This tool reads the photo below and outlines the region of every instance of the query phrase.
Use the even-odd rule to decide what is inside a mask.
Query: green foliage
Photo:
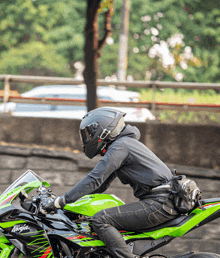
[[[157,90],[154,98],[156,102],[182,103],[191,104],[218,104],[219,106],[220,100],[220,94],[216,93],[216,91],[212,90],[201,90],[203,91],[198,90],[176,89],[164,88],[166,89]],[[162,122],[170,123],[199,124],[208,124],[219,125],[220,118],[220,114],[218,113],[202,111],[197,112],[181,111],[161,110],[156,112],[156,118]],[[142,89],[140,92],[142,101],[152,101],[152,89]]]
[[[84,56],[83,52],[84,42],[84,29],[86,18],[86,1],[73,1],[67,0],[62,2],[56,1],[52,6],[54,10],[58,11],[58,18],[57,18],[60,22],[57,26],[53,26],[49,32],[45,35],[44,39],[49,43],[53,43],[56,47],[56,51],[65,57],[73,70],[74,62],[78,61],[82,61]]]
[[[29,41],[37,40],[41,40],[46,28],[46,18],[48,14],[48,10],[47,6],[43,5],[35,6],[33,0],[16,0],[12,2],[6,1],[8,0],[4,0],[0,2],[0,28],[1,36],[0,47],[1,51],[5,51],[10,49],[11,47],[15,47],[19,45]]]
[[[166,88],[164,89],[158,89],[155,94],[155,101],[159,102],[182,103],[205,103],[203,104],[208,103],[219,104],[220,102],[220,94],[218,94],[213,90],[201,90],[203,91],[197,90],[177,89]],[[140,93],[141,93],[141,95],[140,99],[143,101],[147,101],[152,100],[152,89],[142,89]]]
[[[46,45],[41,42],[32,42],[23,44],[18,48],[11,48],[8,52],[1,54],[0,67],[0,74],[24,74],[29,73],[33,75],[38,74],[43,75],[47,75],[54,74],[62,76],[66,76],[70,75],[70,71],[67,67],[67,64],[65,58],[57,54],[55,50],[55,46],[50,45]]]
[[[166,111],[160,110],[162,111],[158,111],[156,115],[158,119],[162,122],[167,123],[173,123],[192,124],[206,124],[219,125],[220,118],[220,114],[218,113],[214,113],[202,111],[198,112],[194,112],[174,111]]]
[[[106,44],[101,53],[101,57],[99,59],[99,78],[104,78],[107,76],[111,76],[115,74],[116,76],[117,72],[117,67],[118,49],[118,44],[116,43],[112,45],[110,45]]]
[[[128,49],[127,74],[138,80],[152,80],[175,81],[176,74],[183,74],[183,81],[202,82],[220,82],[220,9],[220,2],[216,0],[205,1],[201,0],[155,0],[130,0],[129,44]],[[77,69],[73,65],[78,61],[84,61],[84,30],[86,18],[86,9],[87,1],[57,0],[0,0],[0,59],[1,71],[21,73],[37,73],[58,74],[64,75],[69,73],[72,77]],[[114,0],[114,14],[112,18],[112,37],[114,41],[113,45],[106,44],[103,49],[99,61],[99,78],[117,74],[117,68],[122,0]],[[175,57],[175,64],[164,67],[160,57],[149,57],[149,51],[155,45],[165,42],[175,34],[183,34],[183,45],[169,46],[170,53]],[[180,61],[186,46],[192,48],[193,57],[187,60],[187,69],[183,69]],[[103,36],[103,14],[107,9],[106,1],[102,0],[103,12],[99,13],[100,36]],[[35,51],[40,51],[37,58]],[[3,61],[6,64],[4,68]],[[50,54],[51,50],[53,59]]]
[[[174,77],[176,73],[184,74],[183,81],[202,82],[220,82],[220,75],[219,51],[220,31],[219,27],[220,19],[219,11],[220,4],[218,0],[213,0],[209,3],[201,0],[192,1],[186,0],[179,1],[171,0],[162,0],[158,1],[148,0],[131,1],[130,13],[129,36],[128,63],[128,74],[133,76],[136,79],[148,79],[145,73],[149,71],[152,73],[151,80],[162,80],[166,81],[171,80],[175,81]],[[159,58],[150,58],[148,54],[151,47],[156,44],[160,44],[161,41],[165,41],[177,33],[184,35],[183,41],[185,45],[181,46],[177,54],[181,54],[187,46],[191,47],[193,55],[195,59],[188,63],[188,69],[181,68],[180,64],[176,59],[176,68],[164,69]],[[120,30],[120,16],[122,0],[115,0],[115,12],[112,21],[114,43],[118,45],[118,41]],[[103,49],[101,64],[105,63],[105,57],[109,55],[109,50],[115,57],[117,54],[113,45]],[[100,68],[103,75],[109,71],[109,65],[107,69],[102,64]],[[111,71],[116,74],[118,69],[112,65]],[[157,29],[158,35],[154,36],[151,29]],[[174,55],[176,50],[170,47],[170,52]],[[133,52],[135,48],[137,53]]]
[[[35,1],[29,0],[16,0],[12,2],[4,0],[0,2],[0,31],[1,35],[0,46],[0,51],[1,63],[0,65],[1,73],[21,73],[25,74],[30,73],[53,75],[70,75],[70,67],[73,73],[75,69],[73,66],[74,62],[83,59],[83,52],[84,38],[83,33],[85,17],[85,2],[81,3],[69,0],[60,2],[56,1],[39,0]]]
[[[131,75],[136,80],[152,80],[175,81],[175,74],[183,74],[183,81],[198,82],[220,82],[220,0],[205,1],[201,0],[130,0],[130,6],[129,43],[128,48],[127,75]],[[77,61],[84,61],[84,30],[86,19],[86,9],[87,1],[57,0],[0,0],[0,74],[20,74],[66,76],[74,76],[76,69],[74,65]],[[101,52],[99,60],[99,79],[108,76],[117,75],[117,68],[122,0],[114,0],[114,13],[112,19],[112,34],[113,44],[106,44]],[[212,90],[208,91],[182,90],[165,89],[157,90],[155,100],[161,102],[204,103],[220,103],[220,95]],[[203,123],[207,122],[214,123],[220,121],[219,114],[185,112],[171,111],[160,111],[157,115],[161,121],[172,122],[193,123],[197,121]],[[173,47],[169,44],[169,51],[175,60],[175,64],[164,67],[161,58],[157,56],[153,57],[149,55],[149,51],[156,44],[160,44],[167,41],[176,34],[183,35],[183,42]],[[103,11],[99,13],[100,38],[103,36],[104,21],[103,14],[107,9],[107,1],[103,0]],[[181,62],[186,47],[191,47],[193,55],[185,61],[188,69],[182,69]],[[152,89],[145,90],[139,89],[141,93],[141,100],[152,100]],[[21,84],[19,90],[24,89]],[[3,82],[0,87],[3,88]]]

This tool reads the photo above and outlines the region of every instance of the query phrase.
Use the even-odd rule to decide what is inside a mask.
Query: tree
[[[2,53],[0,61],[0,69],[1,73],[6,74],[24,74],[35,75],[37,74],[43,76],[71,76],[70,71],[66,67],[67,63],[64,57],[56,53],[56,47],[51,45],[46,45],[41,42],[29,42],[20,46],[16,48],[12,48],[8,51],[6,53]]]
[[[159,79],[175,81],[175,74],[183,73],[183,81],[208,82],[220,82],[220,32],[219,28],[220,20],[220,2],[216,0],[210,0],[208,4],[202,0],[179,0],[136,0],[131,2],[130,14],[128,57],[128,65],[127,74],[138,80],[148,79],[153,80]],[[74,77],[77,61],[83,62],[84,58],[85,37],[86,11],[88,1],[56,0],[16,0],[12,1],[0,0],[0,62],[4,60],[9,66],[0,65],[0,73],[13,71],[19,74],[28,74],[33,72],[37,75],[45,71],[45,74],[65,76],[69,74]],[[107,38],[107,44],[103,44],[102,55],[97,54],[98,77],[103,78],[117,74],[118,45],[120,29],[122,0],[114,0],[114,14],[111,20],[113,31],[112,36]],[[162,41],[167,42],[170,53],[175,57],[175,68],[165,69],[162,64],[158,55],[152,57],[150,50]],[[99,28],[100,39],[105,36],[105,14],[109,9],[109,0],[99,0],[100,7],[97,14],[97,29]],[[186,47],[190,47],[194,57],[202,62],[197,66],[190,61],[187,65],[187,70],[180,66],[185,63],[180,64],[181,56]],[[182,40],[185,45],[172,47],[167,41],[177,34],[185,36]],[[42,53],[50,50],[56,58],[62,57],[59,73],[53,64],[50,56]],[[36,55],[34,46],[40,46],[42,58],[38,58],[36,66],[41,68],[33,70]],[[17,61],[11,62],[12,56],[16,52]],[[28,54],[22,54],[27,46],[30,50]],[[26,65],[23,69],[19,59],[23,60]],[[22,48],[21,57],[18,53]],[[98,1],[90,1],[95,3]]]
[[[162,0],[158,1],[148,0],[131,1],[130,14],[129,37],[128,62],[128,74],[139,80],[149,79],[154,80],[160,79],[165,80],[171,80],[175,81],[175,74],[183,73],[183,81],[208,82],[216,82],[220,81],[220,62],[219,55],[220,49],[219,45],[220,35],[219,25],[220,21],[220,2],[216,0],[212,0],[207,7],[206,1],[198,0],[194,1],[184,0],[179,1],[173,0]],[[178,49],[171,47],[168,43],[168,47],[171,53],[176,56],[177,51],[180,55],[186,47],[190,47],[194,57],[201,62],[188,63],[187,69],[182,68],[177,61],[175,73],[163,68],[158,56],[151,58],[149,54],[150,49],[156,44],[160,44],[161,40],[166,42],[174,36],[179,34],[183,35],[183,45]],[[117,55],[119,32],[121,0],[115,0],[115,10],[112,22],[113,31],[112,38],[115,43],[111,45],[106,45],[103,50],[103,58],[100,59],[100,70],[101,78],[117,73],[117,62],[115,62]],[[149,78],[149,72],[153,75]]]
[[[75,66],[74,66],[77,61],[84,61],[83,49],[85,38],[83,32],[85,27],[86,17],[86,1],[74,1],[70,0],[60,1],[54,0],[56,1],[45,0],[37,0],[41,2],[45,1],[50,8],[52,18],[55,14],[56,20],[60,22],[52,26],[47,32],[44,37],[44,40],[48,43],[56,46],[56,52],[65,57],[72,74],[74,74],[76,70]]]
[[[10,1],[2,0],[0,3],[0,10],[5,10],[0,12],[0,31],[1,35],[0,46],[0,73],[24,74],[47,75],[55,75],[66,76],[70,75],[67,61],[63,55],[58,53],[56,49],[56,45],[48,41],[48,32],[59,25],[61,19],[62,9],[60,5],[48,5],[42,0],[35,1],[29,0],[15,0],[12,4]]]
[[[85,29],[85,44],[84,48],[85,60],[85,68],[83,74],[87,89],[87,107],[88,111],[92,110],[98,107],[98,102],[96,90],[97,89],[98,67],[98,59],[100,56],[100,52],[104,45],[108,36],[111,32],[111,17],[113,13],[113,0],[109,0],[105,1],[102,7],[104,9],[107,7],[107,10],[104,10],[104,14],[105,19],[104,26],[104,31],[103,35],[101,39],[99,39],[99,34],[98,15],[102,10],[100,4],[102,0],[87,0],[87,19]]]

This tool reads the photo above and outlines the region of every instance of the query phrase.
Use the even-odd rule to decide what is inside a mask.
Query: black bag
[[[195,181],[191,180],[192,179],[187,179],[185,175],[176,176],[174,170],[174,175],[172,179],[171,180],[171,191],[173,196],[175,208],[179,213],[184,214],[189,212],[193,210],[193,209],[197,204],[201,198],[201,191],[198,187]]]

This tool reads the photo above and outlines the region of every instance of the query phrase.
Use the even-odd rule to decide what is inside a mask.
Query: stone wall
[[[129,123],[138,127],[141,133],[141,141],[155,153],[164,162],[190,166],[197,166],[218,169],[220,166],[220,126],[198,125],[187,125],[154,123],[151,122],[147,123]],[[79,135],[79,128],[80,120],[62,119],[33,118],[17,117],[0,117],[0,142],[27,144],[33,144],[45,146],[65,147],[74,150],[82,151]]]
[[[97,163],[100,158],[97,157],[92,160],[87,159],[84,154],[76,151],[66,151],[62,150],[58,151],[52,150],[48,148],[40,148],[0,145],[0,173],[1,177],[0,184],[0,194],[16,179],[28,169],[31,169],[51,184],[51,187],[54,193],[58,195],[66,192],[88,173]],[[170,244],[159,249],[157,252],[169,255],[177,254],[182,252],[195,251],[204,251],[220,253],[220,221],[219,219],[195,230],[181,238],[173,240]],[[201,168],[190,166],[175,165],[171,163],[167,163],[170,169],[176,168],[179,173],[187,174],[190,178],[194,178],[203,192],[203,198],[209,198],[220,197],[219,188],[220,190],[220,171],[216,170]],[[105,193],[113,193],[125,202],[132,202],[138,200],[133,195],[130,187],[122,184],[116,179]]]

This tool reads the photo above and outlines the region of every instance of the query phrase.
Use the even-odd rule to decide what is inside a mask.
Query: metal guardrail
[[[142,102],[124,102],[100,101],[100,106],[110,105],[113,107],[125,107],[148,108],[154,112],[157,110],[172,110],[193,111],[197,112],[202,111],[216,112],[220,112],[220,105],[214,104],[201,104],[179,103],[164,103],[155,101],[155,92],[157,88],[174,88],[206,90],[209,89],[220,91],[220,84],[208,83],[192,83],[172,82],[150,81],[136,81],[130,82],[118,81],[110,82],[100,79],[99,79],[97,84],[104,86],[110,85],[131,87],[134,88],[153,88],[152,101]],[[58,105],[85,105],[87,101],[83,100],[64,99],[48,98],[30,98],[14,97],[10,97],[10,82],[36,83],[49,84],[72,85],[77,85],[85,83],[83,80],[78,80],[73,78],[57,77],[33,76],[7,75],[0,75],[0,81],[4,81],[4,96],[0,97],[0,101],[5,102],[28,103]]]
[[[154,102],[150,101],[144,102],[118,102],[99,100],[100,107],[106,106],[119,107],[124,107],[147,108],[151,110],[152,110],[152,105],[154,105],[155,110],[170,110],[189,111],[193,111],[197,112],[201,111],[216,112],[220,112],[220,105],[214,104],[201,104],[179,103],[174,103]],[[86,105],[86,100],[63,99],[51,98],[34,98],[14,97],[9,97],[8,102],[22,103],[37,104],[61,105],[69,105],[82,106]],[[5,99],[2,97],[0,97],[0,101],[2,101]]]
[[[98,86],[102,85],[103,86],[113,85],[118,86],[123,86],[135,88],[147,88],[151,87],[162,88],[173,88],[194,89],[205,90],[209,89],[220,90],[220,83],[199,83],[177,82],[173,82],[151,81],[134,81],[130,82],[126,81],[112,81],[110,82],[103,79],[99,79],[97,82]],[[8,83],[12,82],[35,83],[37,84],[42,83],[48,84],[49,83],[56,83],[65,85],[77,85],[82,84],[85,82],[82,80],[78,80],[74,78],[64,77],[57,77],[35,76],[31,76],[11,75],[0,75],[0,81],[3,81]]]

